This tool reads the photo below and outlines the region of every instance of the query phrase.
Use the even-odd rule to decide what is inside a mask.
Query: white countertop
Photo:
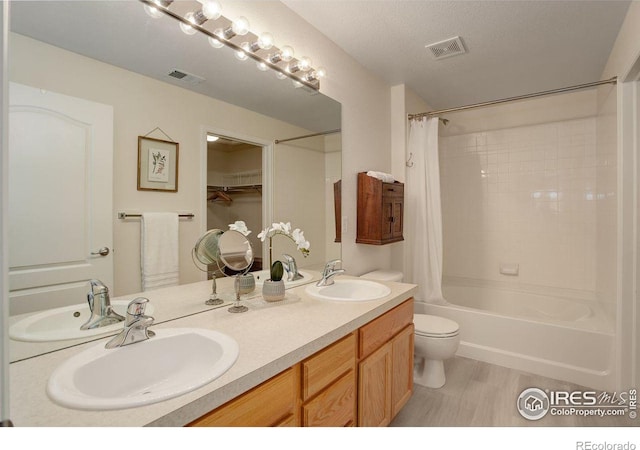
[[[391,288],[391,294],[382,299],[362,302],[339,302],[319,301],[306,296],[303,286],[287,290],[287,298],[282,303],[268,304],[258,297],[242,302],[251,309],[246,313],[230,314],[226,307],[202,312],[152,326],[155,328],[170,328],[189,327],[211,329],[227,334],[238,342],[240,349],[238,360],[224,375],[201,388],[175,398],[143,407],[111,411],[83,411],[64,408],[52,402],[45,393],[46,384],[54,369],[68,358],[92,346],[104,344],[109,337],[10,364],[10,415],[15,426],[181,426],[190,422],[297,363],[396,306],[415,294],[415,285],[401,283],[381,282]],[[200,282],[141,294],[160,307],[170,301],[176,308],[196,294],[210,289],[210,282]]]

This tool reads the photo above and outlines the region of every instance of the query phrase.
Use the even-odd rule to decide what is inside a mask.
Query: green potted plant
[[[284,272],[284,268],[282,262],[278,260],[272,263],[270,270],[270,279],[263,282],[262,294],[265,301],[272,302],[283,300],[285,296],[285,287],[284,282],[282,279]]]

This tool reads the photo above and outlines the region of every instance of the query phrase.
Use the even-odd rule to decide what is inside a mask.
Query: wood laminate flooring
[[[531,387],[554,391],[593,391],[577,385],[466,358],[456,357],[445,361],[446,384],[442,388],[433,389],[414,384],[414,392],[412,397],[391,423],[391,427],[527,427],[531,426],[550,427],[633,427],[640,426],[640,418],[630,419],[627,415],[620,417],[611,417],[555,416],[548,414],[540,420],[534,421],[527,420],[520,415],[516,407],[517,399],[522,391]]]

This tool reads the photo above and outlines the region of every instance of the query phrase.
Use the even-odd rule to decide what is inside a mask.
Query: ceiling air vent
[[[196,85],[201,83],[206,80],[201,77],[194,75],[178,69],[174,69],[167,75],[182,82],[187,83],[192,85]]]
[[[441,59],[466,53],[467,52],[461,39],[459,36],[453,38],[427,45],[426,44],[426,48],[430,50],[432,55],[436,59]]]

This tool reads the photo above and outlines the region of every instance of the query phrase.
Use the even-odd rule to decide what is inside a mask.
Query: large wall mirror
[[[11,88],[27,100],[40,96],[47,99],[80,101],[111,117],[112,132],[100,135],[90,123],[73,123],[80,132],[77,142],[98,141],[112,148],[111,162],[100,169],[88,166],[93,157],[77,160],[65,146],[36,145],[45,153],[59,152],[53,178],[45,179],[46,170],[28,172],[39,165],[23,155],[20,178],[28,180],[9,190],[10,202],[26,221],[34,211],[25,209],[29,199],[38,198],[49,217],[48,222],[38,222],[39,232],[46,239],[30,242],[10,236],[10,312],[13,317],[68,305],[84,303],[89,286],[87,279],[96,278],[89,270],[46,295],[29,295],[41,289],[29,284],[42,265],[54,260],[49,242],[57,242],[58,230],[65,230],[65,213],[106,211],[106,215],[86,221],[108,225],[109,242],[98,242],[93,232],[78,230],[78,250],[66,249],[78,266],[94,260],[107,261],[113,273],[104,280],[114,297],[125,297],[140,292],[140,218],[119,219],[118,212],[135,214],[158,211],[194,214],[194,218],[179,220],[179,272],[181,284],[202,281],[204,275],[191,261],[191,251],[198,238],[209,228],[226,228],[238,219],[247,221],[254,237],[268,224],[264,220],[288,222],[303,230],[311,245],[311,254],[305,259],[288,240],[274,241],[275,258],[286,252],[296,257],[300,268],[319,268],[326,261],[340,256],[340,243],[336,241],[334,189],[341,176],[341,133],[322,133],[341,129],[341,107],[338,102],[305,88],[296,88],[289,79],[279,80],[272,71],[259,71],[253,61],[238,61],[229,48],[212,49],[205,36],[183,34],[176,21],[168,17],[155,19],[146,14],[140,1],[15,1],[11,3],[9,68]],[[138,136],[179,142],[178,192],[138,191]],[[231,202],[210,202],[208,173],[246,174],[260,171],[261,182],[271,187],[254,198],[247,192],[230,193]],[[65,186],[69,193],[82,181],[106,192],[111,198],[100,205],[79,199],[77,209],[65,202]],[[79,343],[75,342],[50,342],[12,353],[12,361]],[[42,126],[27,119],[12,121],[46,141]],[[155,311],[156,323],[181,316],[178,304],[172,312]],[[206,137],[213,132],[225,138],[226,147],[207,144]],[[174,7],[186,10],[198,8],[196,1],[180,1]],[[72,166],[83,173],[82,180],[69,176]],[[252,202],[261,205],[262,213],[246,211]],[[18,179],[10,164],[9,180]],[[171,75],[177,71],[187,75],[181,79]],[[249,159],[251,153],[259,155],[257,163]],[[104,247],[110,248],[107,256],[99,254]],[[203,311],[207,309],[203,301],[196,306]],[[312,134],[319,136],[287,140]],[[34,146],[21,141],[25,149]],[[14,231],[23,225],[13,224]]]

